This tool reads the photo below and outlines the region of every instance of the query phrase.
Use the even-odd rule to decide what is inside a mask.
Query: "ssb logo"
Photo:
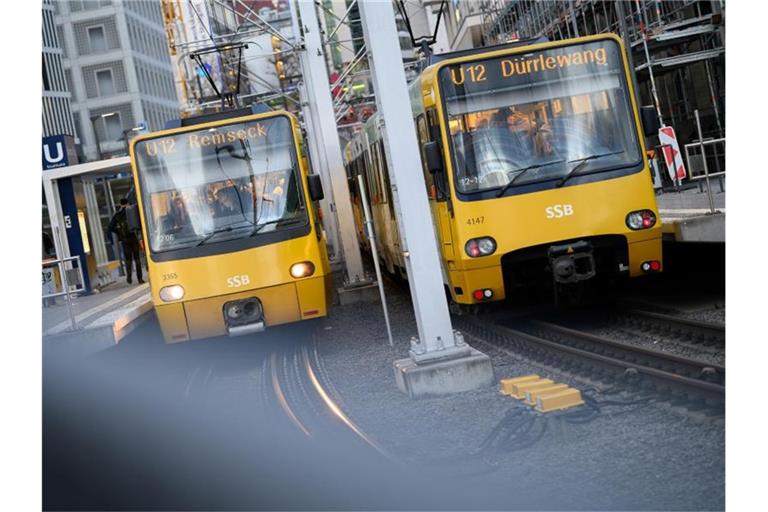
[[[573,215],[574,212],[572,204],[558,204],[551,206],[545,208],[545,211],[547,219],[560,218],[567,216]]]
[[[230,288],[235,288],[243,286],[250,284],[250,279],[248,275],[236,275],[231,277],[227,278],[227,286]]]

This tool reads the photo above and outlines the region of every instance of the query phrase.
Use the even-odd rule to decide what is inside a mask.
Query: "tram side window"
[[[424,152],[424,144],[430,140],[429,138],[428,131],[424,114],[419,114],[416,119],[416,129],[418,138],[420,154],[422,165],[422,170],[424,177],[428,194],[430,199],[435,199],[436,193],[434,186],[434,178],[428,171],[426,167],[426,160]]]
[[[379,167],[378,149],[377,146],[379,143],[378,141],[367,149],[369,153],[369,161],[372,164],[368,170],[368,185],[371,192],[371,204],[379,204],[381,201],[377,175]]]
[[[368,155],[368,149],[366,149],[355,160],[358,172],[363,178],[363,185],[365,188],[369,204],[373,204],[373,194],[372,189],[370,183],[370,171],[367,164],[369,158]]]
[[[376,147],[375,151],[377,155],[377,159],[378,163],[376,171],[377,172],[376,179],[379,196],[379,203],[387,203],[387,181],[385,178],[388,172],[383,141],[379,141]]]
[[[358,194],[357,174],[355,167],[355,161],[352,161],[346,164],[345,167],[350,195],[353,201],[357,200]]]
[[[442,150],[442,144],[440,130],[440,126],[435,108],[431,108],[426,112],[427,116],[428,134],[430,141],[436,141]],[[444,201],[449,197],[446,172],[436,175],[436,181],[434,181],[436,198],[437,201]]]

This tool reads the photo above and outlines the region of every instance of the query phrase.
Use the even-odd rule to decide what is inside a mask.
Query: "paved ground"
[[[658,208],[665,211],[672,210],[692,211],[701,210],[709,210],[709,201],[705,185],[703,193],[697,188],[690,188],[677,192],[672,191],[663,193],[656,196]],[[713,194],[713,201],[716,209],[722,210],[726,207],[725,200],[725,192],[721,192],[717,185],[714,182],[712,186]],[[661,214],[664,218],[664,213]]]
[[[100,292],[76,297],[72,300],[72,309],[79,325],[85,325],[97,318],[116,310],[144,295],[149,295],[149,284],[140,285],[135,282],[131,285],[126,283],[122,277],[121,280],[104,288]],[[70,315],[64,297],[58,297],[55,305],[42,308],[42,324],[44,333],[63,330],[69,327]]]

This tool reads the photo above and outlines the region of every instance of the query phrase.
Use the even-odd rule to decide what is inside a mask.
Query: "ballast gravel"
[[[339,306],[317,328],[317,348],[335,396],[344,412],[369,436],[402,463],[467,490],[480,509],[603,510],[724,510],[724,421],[691,416],[656,402],[606,407],[591,423],[569,424],[544,416],[537,419],[537,426],[547,423],[547,429],[536,443],[509,451],[498,449],[476,456],[479,446],[512,408],[523,407],[519,402],[498,392],[498,379],[535,373],[562,382],[573,377],[539,366],[535,362],[520,359],[482,341],[468,337],[467,342],[491,356],[496,379],[493,387],[451,395],[413,399],[400,392],[395,384],[392,361],[408,356],[409,339],[418,333],[409,298],[401,287],[388,285],[387,293],[395,347],[389,347],[382,312],[379,303],[362,303]],[[587,385],[575,380],[567,383],[585,390]]]

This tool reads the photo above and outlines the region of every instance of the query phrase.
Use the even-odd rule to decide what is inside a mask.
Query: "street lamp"
[[[126,155],[129,155],[129,141],[128,134],[135,132],[137,133],[143,130],[139,127],[132,127],[134,128],[127,129],[122,131],[122,140],[124,141],[125,145],[125,149]]]
[[[111,112],[103,114],[96,116],[91,116],[90,119],[94,133],[95,140],[96,144],[97,155],[99,160],[103,160],[103,155],[101,149],[100,142],[96,125],[96,121],[100,118],[102,119],[116,115],[117,115],[117,112]]]

